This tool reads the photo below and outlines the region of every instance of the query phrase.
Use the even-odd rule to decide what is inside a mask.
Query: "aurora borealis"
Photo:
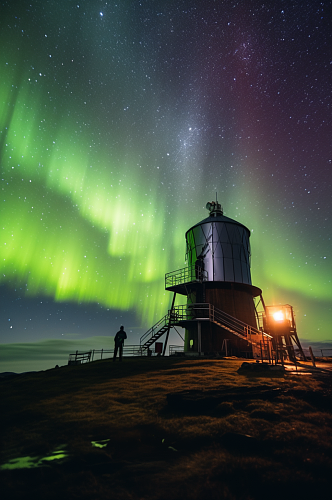
[[[208,215],[204,205],[217,195],[226,216],[240,221],[251,230],[252,283],[262,289],[266,304],[285,303],[293,304],[300,339],[331,340],[332,306],[331,222],[332,140],[331,105],[332,71],[331,6],[329,2],[271,1],[99,1],[1,1],[0,64],[1,243],[0,248],[2,302],[1,315],[2,342],[30,341],[77,332],[77,322],[86,336],[108,334],[122,322],[128,332],[137,328],[142,333],[166,313],[172,297],[164,288],[164,274],[185,266],[185,231]],[[137,343],[138,337],[133,333],[128,343]],[[47,321],[52,313],[52,329]]]

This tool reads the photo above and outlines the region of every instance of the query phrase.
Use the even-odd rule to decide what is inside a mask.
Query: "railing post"
[[[103,348],[101,351],[101,360],[103,356]]]

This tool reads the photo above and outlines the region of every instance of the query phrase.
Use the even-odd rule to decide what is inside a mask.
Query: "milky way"
[[[332,304],[331,224],[332,142],[331,106],[332,66],[331,6],[329,2],[266,1],[86,1],[39,1],[1,1],[0,67],[1,229],[0,253],[2,293],[1,324],[3,342],[51,337],[79,331],[87,335],[101,334],[121,321],[130,328],[146,329],[167,312],[172,295],[164,290],[164,274],[185,266],[185,231],[208,215],[204,205],[218,194],[226,216],[245,224],[251,231],[252,283],[262,289],[266,303],[291,303],[294,307],[300,338],[331,339]]]

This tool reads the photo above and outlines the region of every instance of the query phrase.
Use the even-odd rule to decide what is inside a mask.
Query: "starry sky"
[[[307,1],[122,0],[118,1],[80,0],[1,0],[0,75],[1,238],[0,243],[1,343],[12,343],[113,335],[123,322],[131,344],[139,343],[139,336],[166,313],[173,295],[164,290],[164,274],[185,266],[185,231],[208,215],[204,205],[217,195],[226,216],[245,224],[251,231],[252,283],[262,289],[266,304],[290,303],[294,307],[299,337],[305,339],[332,340],[332,281],[331,238],[332,130],[331,107],[332,89],[331,2]]]

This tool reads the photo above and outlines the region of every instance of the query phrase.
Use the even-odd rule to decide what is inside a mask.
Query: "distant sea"
[[[314,355],[319,356],[323,355],[326,356],[332,356],[332,340],[322,341],[321,342],[306,340],[308,339],[300,339],[300,341],[301,345],[307,355],[307,350],[311,347],[313,351]]]
[[[53,368],[57,365],[63,366],[68,364],[69,354],[79,351],[101,350],[102,349],[108,350],[113,349],[114,344],[112,336],[95,336],[84,339],[76,340],[48,339],[37,342],[16,343],[6,344],[0,344],[0,373],[7,372],[23,373],[24,372],[45,370]]]

